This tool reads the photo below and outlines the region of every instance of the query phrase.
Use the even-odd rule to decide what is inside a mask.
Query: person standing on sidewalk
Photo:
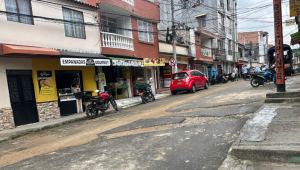
[[[235,75],[235,80],[238,81],[238,68],[235,66],[233,70],[233,72]]]
[[[248,68],[246,64],[243,68],[243,76],[244,80],[246,80],[248,72]]]
[[[257,66],[255,70],[258,74],[259,73],[261,72],[261,69]]]

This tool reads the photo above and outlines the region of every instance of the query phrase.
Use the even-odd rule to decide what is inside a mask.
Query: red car
[[[197,92],[196,91],[196,89],[204,87],[206,89],[208,89],[208,80],[205,76],[204,74],[197,70],[185,70],[187,71],[183,71],[173,74],[172,77],[170,88],[172,95],[176,95],[177,92],[180,91],[188,90],[193,93]]]

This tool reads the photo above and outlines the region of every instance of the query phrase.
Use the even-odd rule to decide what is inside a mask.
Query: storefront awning
[[[50,48],[45,48],[35,47],[25,46],[11,45],[7,45],[3,44],[2,46],[3,50],[3,54],[23,54],[40,55],[48,55],[53,56],[61,54],[57,51]]]
[[[244,65],[244,63],[236,63],[236,65]]]

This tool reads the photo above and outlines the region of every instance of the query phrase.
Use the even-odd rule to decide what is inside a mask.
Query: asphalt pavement
[[[259,88],[251,87],[249,81],[238,81],[220,85],[212,86],[207,90],[199,90],[194,94],[184,92],[175,96],[171,96],[143,105],[138,105],[115,112],[93,120],[85,120],[42,131],[0,143],[0,170],[16,169],[24,170],[31,169],[113,169],[181,169],[218,169],[226,157],[229,149],[232,144],[239,135],[240,130],[248,119],[260,106],[265,94],[274,90],[275,86],[271,83]]]

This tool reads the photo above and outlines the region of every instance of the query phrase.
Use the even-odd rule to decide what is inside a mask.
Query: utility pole
[[[275,46],[275,51],[276,71],[276,76],[277,92],[284,92],[286,91],[285,82],[285,76],[284,63],[283,46],[283,42],[282,23],[282,15],[281,4],[281,0],[273,0],[274,16],[274,26]]]
[[[174,0],[171,0],[171,4],[172,20],[172,37],[173,43],[172,41],[173,47],[173,57],[175,60],[174,72],[175,74],[177,71],[177,65],[176,50],[176,34],[175,25],[174,10]]]

